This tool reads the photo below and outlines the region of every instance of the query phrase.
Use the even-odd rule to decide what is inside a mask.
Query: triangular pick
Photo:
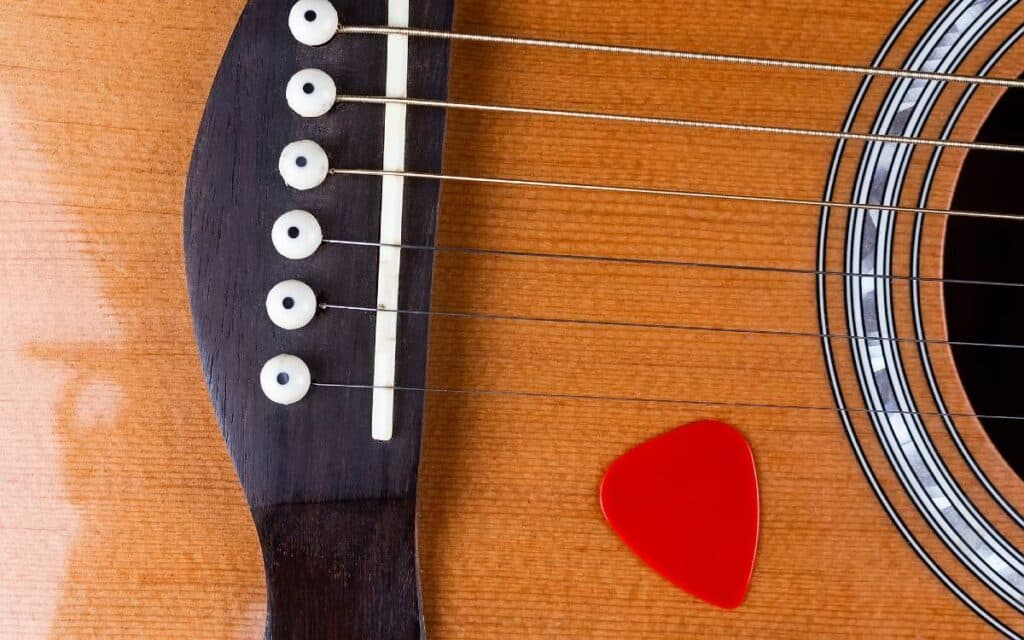
[[[707,421],[681,427],[638,446],[615,461],[608,470],[601,485],[601,503],[604,514],[611,526],[634,552],[654,569],[678,587],[714,605],[728,609],[738,607],[745,599],[752,575],[759,531],[759,494],[753,455],[749,444],[737,430],[723,423]]]

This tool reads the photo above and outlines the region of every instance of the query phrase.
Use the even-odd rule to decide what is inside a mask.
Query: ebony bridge
[[[189,288],[198,344],[213,403],[260,534],[266,564],[269,606],[267,638],[423,638],[415,539],[415,503],[424,396],[429,315],[396,311],[429,312],[433,251],[402,251],[401,245],[434,246],[439,187],[436,181],[329,174],[331,168],[438,173],[441,169],[445,116],[443,109],[401,105],[331,104],[333,93],[446,100],[449,51],[447,41],[395,35],[338,34],[339,24],[451,30],[452,0],[299,0],[252,0],[241,18],[218,73],[196,143],[186,198],[185,238]],[[370,308],[377,311],[320,311],[324,303]],[[351,240],[366,246],[320,246],[323,238]]]

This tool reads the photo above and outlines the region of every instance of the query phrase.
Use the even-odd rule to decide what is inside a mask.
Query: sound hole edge
[[[947,222],[943,254],[943,277],[947,279],[1024,283],[1024,221],[974,218],[951,216]],[[944,284],[945,315],[950,341],[1024,345],[1024,288],[948,283]],[[963,387],[976,413],[988,416],[1024,416],[1024,390],[1020,389],[1024,364],[1024,349],[960,346],[952,345],[952,355]],[[952,209],[1017,214],[1024,219],[1024,191],[1020,187],[1020,176],[1024,174],[1024,155],[973,150],[967,154],[955,187]],[[1019,116],[1024,110],[1024,89],[1009,89],[988,116],[977,137],[977,141],[1024,145],[1024,126]],[[990,441],[1020,478],[1024,479],[1024,421],[994,417],[979,418]]]

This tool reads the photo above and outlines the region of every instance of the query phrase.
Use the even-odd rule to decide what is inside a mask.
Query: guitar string
[[[1024,416],[938,412],[881,411],[877,410],[795,405],[782,405],[763,403],[734,403],[658,398],[646,398],[529,392],[498,390],[480,390],[419,387],[378,387],[370,385],[313,382],[316,387],[360,389],[391,388],[401,391],[499,395],[525,397],[640,402],[711,406],[786,409],[857,413],[896,413],[969,418],[1015,420],[1024,420]],[[346,170],[332,169],[329,173],[343,175],[401,175],[405,177],[432,179],[456,179],[477,182],[540,186],[620,191],[625,189],[629,192],[637,191],[630,188],[514,180],[510,181],[488,178],[474,178],[410,172],[398,172],[374,170]],[[851,205],[844,207],[835,203],[808,201],[798,203],[819,206],[835,206],[839,208],[865,208]],[[644,193],[652,192],[656,195],[679,195],[684,192],[666,190],[639,190]],[[978,217],[988,217],[1018,219],[1007,214],[988,214],[977,212]],[[927,213],[916,209],[896,207],[879,207],[885,209]],[[951,211],[931,210],[935,213],[951,215]],[[838,337],[812,334],[807,337]],[[750,199],[753,197],[737,196],[743,199]],[[341,244],[345,241],[328,241]],[[379,311],[366,307],[367,311]],[[857,337],[848,335],[848,340]],[[378,243],[364,243],[372,246]],[[1016,344],[1006,346],[1016,348]],[[899,339],[906,341],[914,341],[910,339]],[[437,312],[422,312],[428,314]]]
[[[993,414],[983,414],[964,412],[938,412],[870,409],[866,408],[810,405],[794,405],[778,403],[737,402],[632,396],[599,395],[488,389],[465,389],[449,387],[430,387],[400,386],[388,387],[366,384],[334,383],[313,381],[310,386],[327,389],[341,389],[362,390],[391,389],[402,392],[497,396],[539,399],[616,402],[644,404],[660,404],[751,409],[788,410],[856,414],[909,415],[925,417],[974,418],[989,420],[1024,421],[1024,416],[1016,416]]]
[[[878,204],[859,204],[847,202],[754,195],[715,193],[664,188],[635,187],[527,179],[472,176],[409,171],[394,171],[378,169],[358,169],[332,168],[327,172],[331,175],[364,176],[378,177],[393,176],[416,179],[496,185],[528,187],[641,195],[659,196],[797,206],[805,206],[872,211],[884,211],[933,215],[1024,221],[1024,214],[997,213],[929,208],[923,208]]]
[[[1024,282],[997,281],[890,274],[862,274],[849,272],[760,265],[749,265],[729,263],[718,263],[652,258],[636,258],[589,254],[579,254],[536,252],[439,245],[435,246],[390,243],[326,238],[321,242],[326,245],[380,248],[384,247],[406,250],[491,256],[578,261],[645,266],[663,266],[670,267],[779,273],[784,274],[850,278],[977,286],[1024,288]]]
[[[872,76],[955,82],[1013,88],[1024,88],[1024,80],[888,69],[728,55],[514,37],[479,35],[406,28],[349,26],[340,28],[338,32],[386,35],[392,34],[451,40],[460,40],[668,58],[771,67],[860,74]],[[705,198],[828,207],[1018,220],[1017,216],[1006,214],[837,203],[798,199],[687,192],[679,190],[625,187],[545,181],[457,176],[423,173],[332,169],[330,173],[338,175],[394,175],[411,178],[598,191]],[[1019,152],[1024,149],[1010,145],[995,145],[891,136],[880,136],[724,123],[689,121],[678,119],[470,104],[407,100],[407,104],[530,114],[677,126],[686,126],[837,138],[841,135],[847,139]],[[902,413],[931,416],[1015,420],[1024,420],[1024,417],[946,412],[915,412],[759,403],[729,403],[691,400],[542,393],[536,392],[395,386],[394,390],[415,392],[514,396],[518,397],[677,404],[851,413]],[[377,386],[313,382],[314,386],[373,390]],[[343,102],[375,101],[371,98],[351,97]],[[547,321],[551,320],[508,317],[512,319]],[[430,316],[440,312],[420,312]],[[1021,345],[1005,345],[1016,349]],[[817,333],[818,338],[830,337]]]
[[[1024,153],[1024,146],[1008,144],[933,139],[919,137],[855,133],[803,128],[745,124],[652,116],[643,116],[516,106],[492,105],[412,98],[342,95],[337,98],[337,102],[351,104],[400,104],[408,106],[496,113],[505,113],[623,123],[740,132],[881,143],[923,145],[933,147],[1013,153]]]
[[[889,337],[858,336],[847,334],[765,329],[720,327],[666,323],[621,321],[574,318],[542,317],[455,311],[429,311],[402,309],[395,311],[384,310],[373,307],[321,303],[317,306],[322,310],[331,310],[368,313],[393,313],[410,316],[492,320],[528,323],[626,328],[655,329],[700,333],[699,332],[808,338],[831,338],[875,342],[940,345],[1018,350],[1024,350],[1024,344],[959,341]]]
[[[1017,79],[898,69],[881,68],[842,64],[779,59],[750,56],[706,53],[690,51],[591,43],[535,38],[463,33],[425,29],[377,26],[342,25],[339,29],[339,34],[384,35],[403,35],[411,37],[557,49],[581,52],[591,52],[752,66],[756,67],[829,72],[895,78],[948,82],[1009,88],[1024,88],[1024,80]]]

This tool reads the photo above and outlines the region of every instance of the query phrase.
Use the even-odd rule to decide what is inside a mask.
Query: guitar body
[[[1020,261],[1011,248],[952,243],[954,216],[914,210],[986,209],[986,181],[1017,154],[842,138],[846,133],[976,142],[1014,91],[992,85],[866,76],[861,73],[453,41],[446,94],[454,102],[632,115],[834,132],[829,136],[656,125],[527,114],[448,109],[440,173],[687,192],[696,196],[443,181],[433,256],[431,311],[418,479],[365,497],[416,497],[421,612],[428,638],[985,638],[1024,635],[1023,484],[997,445],[1015,423],[980,419],[975,414],[1009,415],[1020,373],[1008,362],[999,401],[971,392],[971,355],[949,305],[967,295],[949,278],[1012,281],[1003,271],[970,270],[971,251]],[[4,313],[0,457],[4,512],[0,520],[0,638],[258,638],[268,629],[263,544],[282,531],[264,508],[293,494],[254,493],[245,462],[230,457],[218,424],[227,414],[215,364],[233,346],[211,347],[200,312],[193,332],[181,229],[186,178],[211,86],[245,2],[68,2],[55,9],[17,1],[0,16],[0,122],[2,273],[10,295]],[[1024,4],[1010,1],[911,0],[751,2],[454,0],[454,31],[1014,79],[1024,70]],[[617,457],[676,426],[708,419],[729,423],[745,436],[755,455],[761,504],[758,551],[749,593],[738,609],[723,611],[684,593],[646,566],[604,521],[597,493],[603,474]],[[251,149],[259,140],[231,138],[258,101],[284,100],[284,85],[263,83],[271,93],[245,96],[216,129],[217,148]],[[221,68],[256,87],[275,61],[252,56],[250,70]],[[194,186],[209,164],[192,166],[191,205],[210,192]],[[1019,324],[982,342],[1021,343]],[[264,314],[262,298],[225,315]],[[317,637],[284,627],[274,638]],[[255,269],[238,264],[238,289]],[[336,62],[339,74],[358,67],[347,58]],[[254,213],[265,226],[282,211]],[[205,264],[231,265],[229,251]]]

